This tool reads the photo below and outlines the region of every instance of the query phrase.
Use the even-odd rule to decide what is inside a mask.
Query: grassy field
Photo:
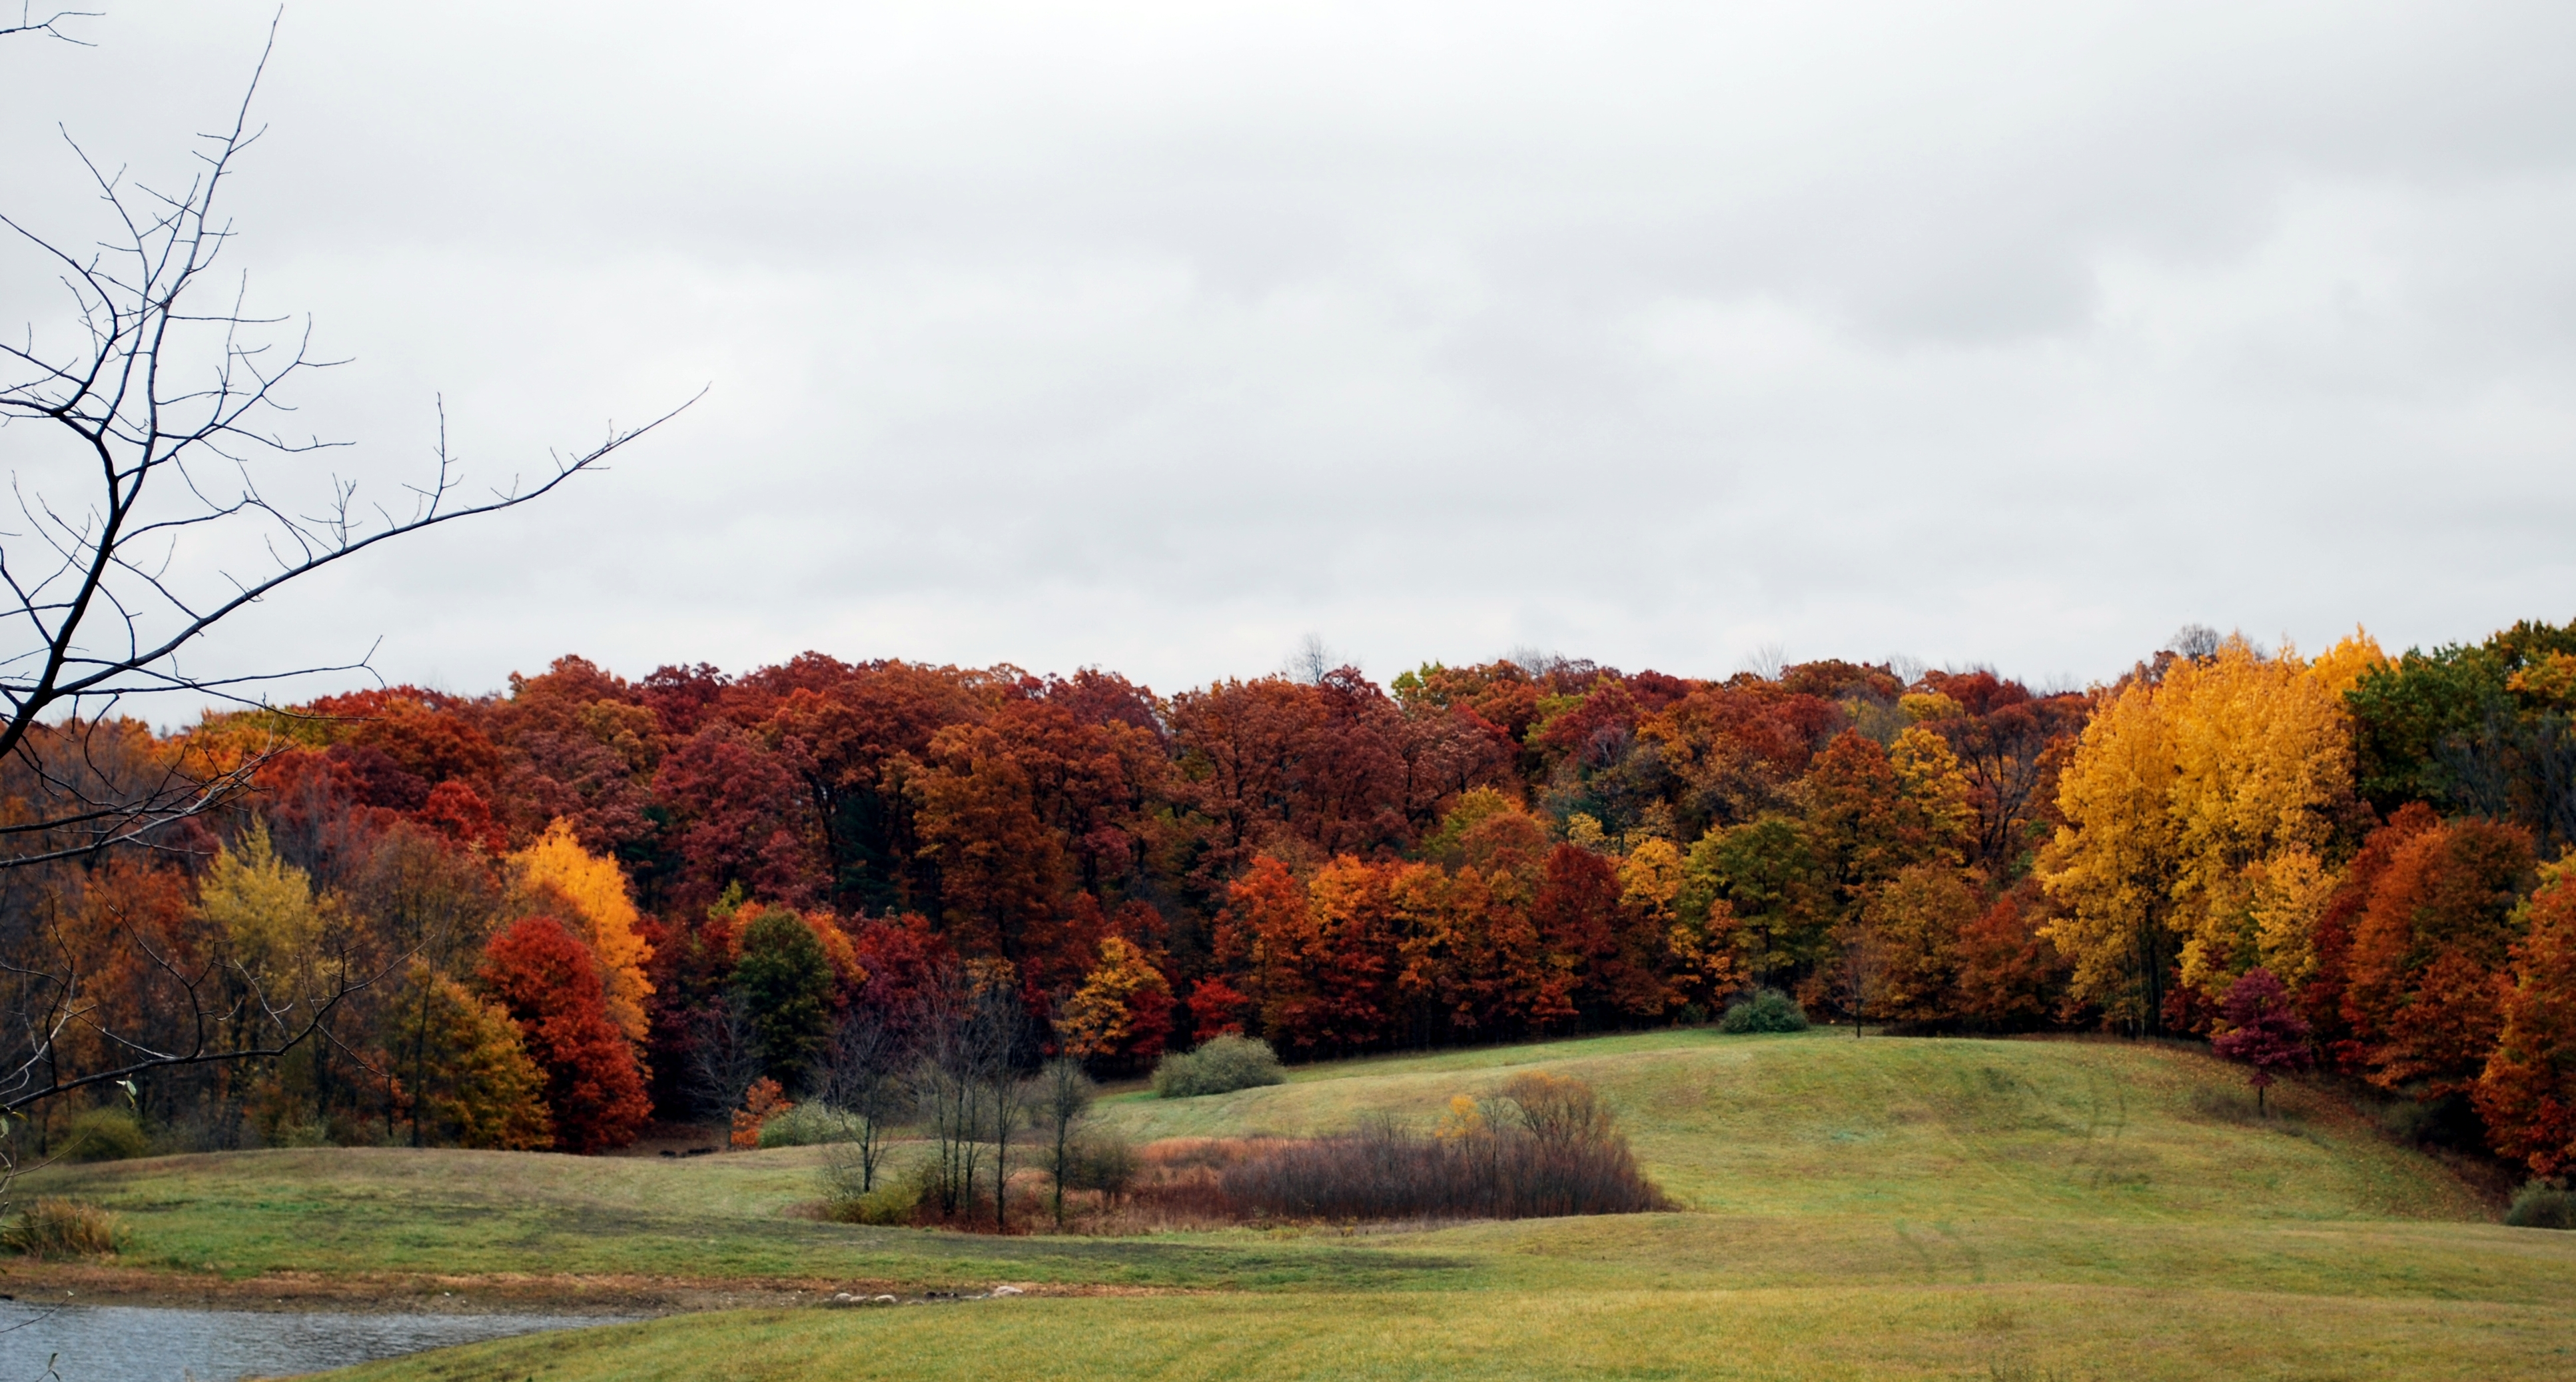
[[[2505,1228],[2438,1164],[2383,1142],[2362,1119],[2322,1095],[2280,1089],[2283,1117],[2250,1119],[2237,1073],[2188,1050],[2116,1043],[1751,1037],[1672,1032],[1307,1067],[1282,1087],[1177,1102],[1121,1094],[1101,1114],[1135,1138],[1327,1130],[1379,1109],[1418,1117],[1528,1067],[1585,1077],[1609,1094],[1651,1172],[1690,1210],[1666,1215],[1379,1229],[1246,1230],[1127,1239],[995,1238],[817,1224],[789,1212],[814,1195],[810,1150],[667,1161],[345,1149],[172,1158],[47,1173],[44,1192],[70,1191],[119,1209],[134,1228],[127,1261],[193,1272],[624,1274],[979,1291],[996,1283],[1116,1294],[1044,1295],[892,1309],[728,1311],[452,1350],[356,1371],[364,1377],[1848,1377],[2576,1377],[2576,1235]]]

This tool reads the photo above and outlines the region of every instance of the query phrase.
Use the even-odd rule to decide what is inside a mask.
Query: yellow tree
[[[198,907],[209,929],[225,938],[236,972],[251,991],[233,1017],[237,1046],[255,1045],[254,1031],[328,1023],[333,1003],[367,976],[350,972],[346,911],[334,895],[317,895],[307,874],[276,856],[265,822],[255,821],[236,847],[221,847],[199,888]],[[335,1094],[334,1045],[326,1032],[324,1041],[304,1043],[251,1081],[253,1114],[271,1131],[286,1120],[301,1120],[308,1110],[328,1113]]]
[[[319,998],[325,991],[321,973],[337,918],[336,899],[316,896],[307,873],[277,858],[265,822],[255,821],[236,847],[221,846],[199,889],[198,907],[209,924],[229,943],[233,959],[257,991],[259,1000],[281,1011],[306,998]]]
[[[2233,636],[2208,657],[2178,662],[2159,681],[2139,680],[2102,696],[2059,785],[2065,821],[2041,867],[2041,882],[2065,910],[2047,932],[2074,963],[2074,991],[2118,1020],[2151,1027],[2161,1020],[2168,966],[2178,958],[2181,982],[2213,1000],[2256,963],[2280,966],[2291,980],[2311,965],[2310,932],[2336,877],[2322,858],[2336,815],[2352,798],[2352,733],[2340,694],[2378,654],[2365,635],[2354,636],[2311,665],[2290,649],[2269,657]]]
[[[1088,973],[1081,988],[1068,1001],[1056,1029],[1067,1053],[1084,1059],[1128,1052],[1142,1038],[1150,1038],[1159,1050],[1160,1030],[1149,1030],[1151,1018],[1170,1012],[1170,983],[1139,945],[1113,934],[1100,941],[1100,962]]]
[[[1683,887],[1684,864],[1681,853],[1668,839],[1650,838],[1639,843],[1617,866],[1621,888],[1617,967],[1612,996],[1623,1010],[1641,1016],[1655,1016],[1682,1001],[1676,985],[1666,974],[1673,968],[1671,947],[1678,920],[1678,899]]]
[[[2140,683],[2099,695],[2072,759],[2060,775],[2059,808],[2065,820],[2040,863],[2040,882],[2064,910],[2043,930],[2072,962],[2071,989],[2077,998],[2101,1006],[2112,1019],[2143,1027],[2156,1021],[2169,939],[2170,890],[2179,857],[2178,834],[2170,806],[2176,767],[2168,716],[2152,685]]]
[[[413,1030],[403,1033],[415,1145],[436,1141],[471,1148],[538,1150],[553,1145],[551,1118],[544,1102],[545,1077],[525,1050],[520,1030],[504,1008],[477,997],[458,982],[415,959],[397,1007],[416,1016]]]
[[[1917,724],[1902,731],[1889,746],[1888,759],[1898,781],[1900,795],[1914,807],[1922,829],[1926,856],[1942,862],[1955,862],[1962,856],[1973,833],[1975,821],[1966,769],[1946,738]]]
[[[553,893],[577,915],[565,918],[590,946],[606,974],[606,1009],[611,1020],[630,1041],[642,1043],[647,1035],[646,1000],[654,990],[644,972],[653,952],[639,930],[640,919],[624,873],[613,860],[584,851],[568,822],[557,818],[532,846],[508,857],[524,894]]]
[[[2212,658],[2176,668],[2159,692],[2171,702],[2176,768],[2173,796],[2179,854],[2174,889],[2184,982],[2215,1002],[2240,975],[2272,956],[2299,969],[2309,963],[2308,935],[2335,879],[2321,858],[2333,831],[2333,818],[2352,798],[2354,733],[2340,693],[2359,672],[2354,664],[2374,650],[2364,636],[2338,646],[2312,667],[2287,647],[2276,657],[2262,657],[2241,638],[2228,639]]]

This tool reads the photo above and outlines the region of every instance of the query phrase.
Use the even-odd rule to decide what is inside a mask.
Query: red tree
[[[1203,1043],[1220,1035],[1241,1035],[1244,1028],[1244,1014],[1252,1005],[1252,1000],[1228,983],[1223,977],[1211,975],[1199,981],[1191,990],[1186,1001],[1194,1041]]]
[[[748,732],[716,720],[674,748],[663,761],[655,778],[654,795],[675,817],[670,836],[681,862],[681,877],[670,890],[673,901],[691,909],[714,901],[728,884],[740,883],[762,899],[800,906],[813,892],[816,872],[804,838],[809,815],[805,794],[786,764]]]
[[[651,1112],[642,1071],[634,1049],[607,1016],[603,976],[590,950],[554,917],[541,915],[523,918],[495,936],[487,947],[482,979],[520,1027],[529,1053],[547,1076],[546,1100],[553,1114],[558,1144],[578,1153],[591,1153],[631,1143]]]
[[[2223,999],[2223,1015],[2229,1029],[2214,1039],[2212,1048],[2222,1057],[2249,1065],[2249,1080],[2258,1093],[2258,1112],[2263,1109],[2265,1093],[2277,1070],[2305,1068],[2314,1061],[2308,1024],[2300,1017],[2286,989],[2268,968],[2257,967],[2236,980]]]
[[[2320,915],[2313,933],[2314,969],[2296,992],[2303,1014],[2310,1023],[2321,1059],[2334,1069],[2349,1073],[2363,1072],[2369,1065],[2370,1045],[2356,1034],[2347,1007],[2354,934],[2377,886],[2399,849],[2413,838],[2440,828],[2440,817],[2425,803],[2411,801],[2392,813],[2388,821],[2370,832]]]
[[[2472,1096],[2498,1151],[2522,1158],[2539,1175],[2559,1175],[2576,1167],[2576,886],[2562,878],[2534,894],[2530,907],[2532,930],[2514,949],[2514,985],[2504,998],[2500,1039]]]
[[[2515,826],[2468,819],[2438,827],[2407,840],[2394,851],[2354,932],[2345,1005],[2356,1032],[2369,1046],[2373,1081],[2390,1088],[2419,1083],[2433,1097],[2465,1092],[2479,1077],[2498,1036],[2504,972],[2515,935],[2515,897],[2529,880],[2533,859],[2530,835]]]
[[[1613,861],[1573,844],[1559,844],[1546,857],[1542,878],[1531,904],[1531,920],[1545,949],[1578,978],[1577,1002],[1597,1010],[1610,1008],[1615,998],[1611,983],[1619,946],[1622,887]]]
[[[1980,918],[1961,928],[1958,940],[1959,973],[1956,981],[1961,1016],[1982,1027],[2001,1029],[2041,1026],[2055,1016],[2062,1003],[2069,967],[2061,950],[2041,932],[2037,923],[2040,900],[2035,886],[2027,885],[1999,897]]]

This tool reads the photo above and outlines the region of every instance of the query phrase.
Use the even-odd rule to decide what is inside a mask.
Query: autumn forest
[[[135,723],[51,725],[7,771],[113,784],[184,772],[244,789],[129,844],[0,873],[20,1006],[65,1013],[58,1067],[107,1070],[131,1044],[183,1051],[221,1025],[305,1013],[318,1036],[275,1058],[156,1067],[126,1095],[173,1146],[204,1149],[322,1142],[609,1150],[662,1121],[723,1119],[755,1073],[798,1093],[846,1023],[896,1023],[944,988],[1009,991],[1043,1044],[1116,1077],[1223,1032],[1262,1036],[1290,1060],[1705,1021],[1763,988],[1873,1036],[2071,1030],[2216,1039],[2265,1071],[2317,1067],[2413,1100],[2427,1134],[2557,1174],[2576,1161],[2576,793],[2576,627],[2525,622],[2480,641],[2390,656],[2361,634],[2312,655],[2192,629],[2109,686],[2043,695],[2004,675],[1823,660],[1710,680],[1551,658],[1415,669],[1381,685],[1349,667],[1226,681],[1164,697],[1103,670],[1056,676],[810,655],[734,676],[701,664],[628,680],[574,656],[483,697],[391,686],[278,710],[223,711],[168,735]]]

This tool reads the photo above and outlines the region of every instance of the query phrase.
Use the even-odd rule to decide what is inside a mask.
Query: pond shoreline
[[[75,1304],[288,1312],[347,1312],[439,1314],[654,1316],[724,1309],[808,1305],[828,1302],[836,1292],[893,1292],[898,1288],[868,1283],[653,1278],[637,1276],[540,1274],[448,1275],[405,1273],[336,1274],[275,1272],[246,1276],[161,1270],[100,1263],[16,1261],[0,1266],[0,1294],[27,1304]]]
[[[991,1282],[926,1289],[916,1281],[684,1278],[618,1275],[532,1274],[445,1275],[412,1273],[341,1274],[274,1272],[243,1276],[132,1267],[96,1262],[45,1262],[17,1259],[0,1262],[0,1298],[25,1303],[286,1312],[642,1317],[754,1308],[848,1308],[847,1296],[868,1300],[890,1294],[903,1303],[942,1302],[1008,1285],[1025,1296],[1167,1295],[1205,1293],[1171,1288],[1025,1282]]]

